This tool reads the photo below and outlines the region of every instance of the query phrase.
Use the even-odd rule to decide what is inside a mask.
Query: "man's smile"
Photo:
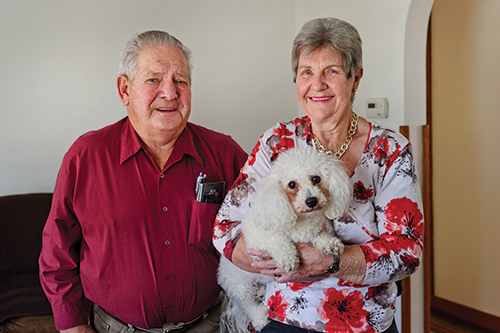
[[[171,112],[176,110],[176,108],[168,108],[164,107],[166,108],[156,108],[157,111],[164,112]]]

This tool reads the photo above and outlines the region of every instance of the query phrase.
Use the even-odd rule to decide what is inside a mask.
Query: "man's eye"
[[[147,82],[150,83],[154,83],[158,82],[158,79],[154,78],[147,79]]]
[[[288,183],[288,188],[292,189],[292,190],[296,188],[297,187],[297,183],[293,181],[292,181]]]
[[[319,176],[314,176],[310,178],[312,179],[311,180],[313,184],[319,184],[321,181],[321,177]]]

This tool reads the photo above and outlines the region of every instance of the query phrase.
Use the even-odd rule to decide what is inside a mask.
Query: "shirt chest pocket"
[[[188,245],[198,247],[211,252],[215,250],[212,243],[213,227],[216,215],[220,207],[220,204],[211,204],[194,201],[192,210],[189,228]]]

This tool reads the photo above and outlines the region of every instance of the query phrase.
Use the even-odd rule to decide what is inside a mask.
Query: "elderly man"
[[[248,155],[230,137],[187,122],[191,109],[191,80],[190,51],[179,41],[167,33],[159,31],[148,31],[131,39],[122,54],[117,86],[123,105],[127,107],[127,117],[114,124],[81,136],[71,147],[64,157],[55,187],[52,206],[43,234],[43,247],[40,257],[40,276],[42,285],[52,306],[57,329],[66,332],[218,332],[221,299],[216,277],[218,255],[212,244],[212,226],[222,198],[239,173]],[[93,309],[90,316],[92,325],[88,325],[88,299]]]

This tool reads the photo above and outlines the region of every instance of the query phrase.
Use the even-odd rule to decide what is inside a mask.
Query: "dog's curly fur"
[[[267,251],[281,268],[291,273],[299,264],[299,257],[294,243],[299,242],[312,244],[324,254],[340,254],[343,250],[343,244],[334,234],[332,220],[339,217],[347,210],[352,193],[347,174],[341,163],[335,158],[323,153],[319,153],[312,147],[292,148],[281,154],[271,168],[270,172],[264,179],[250,208],[241,222],[241,226],[248,248]],[[228,296],[228,304],[222,315],[221,322],[221,332],[248,332],[250,322],[256,330],[261,330],[268,322],[267,306],[262,301],[265,294],[265,284],[273,280],[270,276],[252,273],[239,269],[222,255],[218,275],[219,283]]]

